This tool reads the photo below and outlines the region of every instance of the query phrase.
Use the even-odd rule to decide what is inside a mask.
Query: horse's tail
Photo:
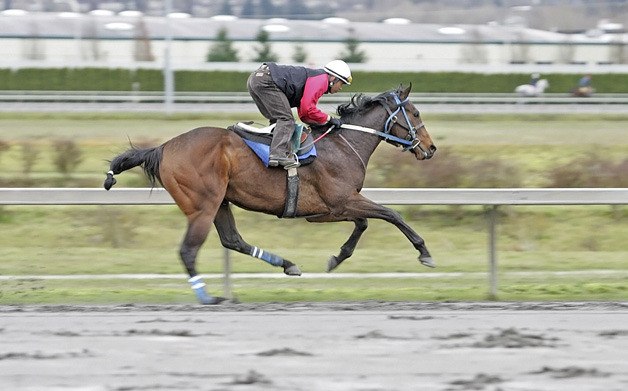
[[[109,190],[116,182],[115,175],[130,169],[141,165],[152,186],[155,186],[157,180],[161,182],[159,171],[160,162],[162,157],[163,146],[148,148],[139,148],[133,147],[114,158],[110,164],[110,170],[107,174],[104,184],[104,189]]]

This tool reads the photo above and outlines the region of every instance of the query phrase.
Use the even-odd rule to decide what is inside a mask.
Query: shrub
[[[21,149],[22,153],[21,157],[22,163],[22,174],[29,175],[32,171],[33,167],[39,157],[40,151],[34,142],[29,141],[25,141],[21,143]]]
[[[471,164],[468,170],[467,181],[466,186],[477,188],[506,188],[521,187],[522,183],[522,175],[519,168],[498,158],[490,158],[484,160],[476,161]]]
[[[617,164],[598,155],[593,155],[582,158],[577,157],[566,163],[549,170],[548,177],[549,182],[548,187],[564,188],[583,187],[624,187],[628,186],[628,159],[625,159]]]
[[[2,153],[7,151],[10,149],[10,145],[9,143],[2,140],[0,140],[0,158],[2,155]]]
[[[82,152],[75,142],[71,140],[58,140],[53,143],[54,152],[55,153],[53,162],[58,172],[69,176],[78,166],[82,160]]]
[[[431,160],[418,161],[407,154],[399,155],[399,150],[393,150],[387,149],[386,151],[375,155],[367,176],[366,187],[426,187],[430,188],[441,187],[461,187],[466,173],[465,167],[461,158],[448,149],[440,149]]]

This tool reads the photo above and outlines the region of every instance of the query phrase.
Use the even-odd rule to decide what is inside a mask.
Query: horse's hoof
[[[332,255],[328,261],[326,272],[328,272],[328,273],[334,270],[339,264],[337,257]]]
[[[216,305],[221,303],[227,299],[223,297],[217,297],[211,296],[201,301],[201,304],[206,305]]]
[[[294,264],[284,268],[284,272],[286,275],[293,276],[299,276],[302,274],[301,270]]]
[[[436,265],[431,256],[419,256],[419,259],[420,263],[427,267],[434,268],[436,267]]]

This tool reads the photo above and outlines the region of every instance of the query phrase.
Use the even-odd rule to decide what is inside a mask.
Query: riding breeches
[[[271,124],[276,123],[270,148],[270,154],[274,157],[286,157],[291,154],[290,145],[291,136],[294,130],[295,123],[290,104],[286,96],[277,86],[273,81],[269,69],[266,65],[263,65],[250,75],[247,82],[247,88],[256,105],[263,116],[269,120]]]

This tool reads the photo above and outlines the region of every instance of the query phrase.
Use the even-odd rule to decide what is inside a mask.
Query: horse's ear
[[[406,99],[409,95],[412,88],[412,83],[410,83],[408,87],[404,90],[403,91],[400,96],[401,99]],[[403,88],[401,84],[400,87],[401,90]]]

